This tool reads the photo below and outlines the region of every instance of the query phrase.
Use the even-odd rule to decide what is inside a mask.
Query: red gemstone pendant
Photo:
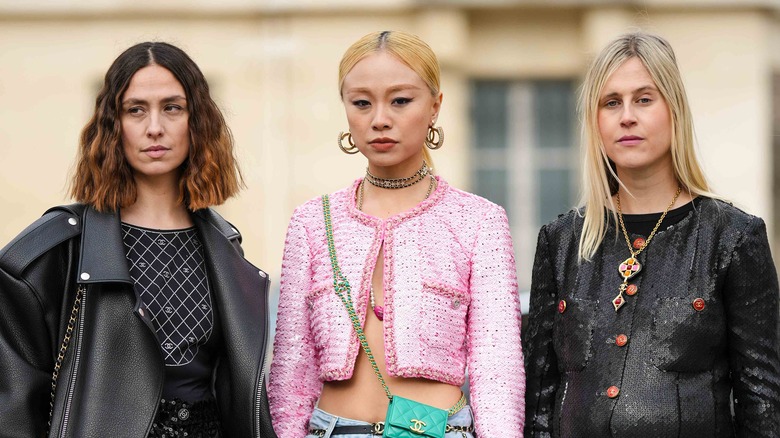
[[[613,299],[612,302],[616,312],[617,312],[619,308],[623,306],[625,304],[625,300],[622,296],[622,293],[621,293]]]

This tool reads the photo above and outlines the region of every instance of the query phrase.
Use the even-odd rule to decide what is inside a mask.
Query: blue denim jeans
[[[335,427],[342,426],[369,425],[370,423],[336,416],[328,413],[318,408],[315,408],[309,423],[309,429],[321,429],[326,431],[324,438],[330,438],[332,432]],[[467,404],[465,407],[453,415],[448,418],[447,424],[454,426],[469,426],[473,425],[473,416],[470,408]],[[445,438],[474,438],[473,433],[453,432],[445,433]],[[368,434],[350,434],[346,435],[335,435],[339,438],[376,438],[376,436]],[[319,438],[312,434],[309,434],[305,438]]]

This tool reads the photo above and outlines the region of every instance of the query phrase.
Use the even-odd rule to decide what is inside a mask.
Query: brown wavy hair
[[[132,46],[119,55],[107,71],[102,88],[97,96],[94,114],[82,131],[76,166],[70,189],[71,195],[76,201],[91,205],[100,212],[115,211],[136,202],[137,192],[132,170],[124,155],[121,138],[122,130],[120,118],[121,100],[134,74],[143,67],[154,64],[168,69],[184,88],[188,105],[189,119],[190,147],[188,157],[181,166],[179,185],[179,201],[192,211],[223,203],[244,187],[243,179],[234,154],[234,140],[221,112],[211,97],[206,79],[194,61],[181,49],[165,42],[144,42]]]

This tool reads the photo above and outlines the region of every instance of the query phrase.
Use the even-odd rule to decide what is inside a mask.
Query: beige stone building
[[[319,194],[343,187],[362,174],[366,162],[359,156],[346,156],[336,148],[336,135],[347,126],[337,88],[337,65],[344,50],[357,38],[374,30],[401,29],[421,35],[438,53],[443,69],[444,105],[439,121],[446,131],[446,144],[433,154],[437,171],[455,185],[483,195],[507,207],[512,224],[522,289],[528,287],[538,226],[577,203],[579,175],[575,93],[588,60],[606,41],[626,31],[641,29],[661,34],[675,46],[695,116],[699,151],[715,190],[749,212],[765,217],[775,240],[776,182],[773,148],[780,135],[772,126],[780,99],[774,80],[780,70],[780,2],[776,0],[419,0],[172,0],[164,1],[134,0],[0,0],[0,204],[4,213],[0,225],[1,246],[52,205],[68,202],[66,185],[81,128],[89,118],[102,77],[112,60],[129,45],[146,40],[170,41],[186,50],[204,71],[235,135],[248,189],[219,210],[242,231],[248,258],[271,273],[277,287],[286,224],[295,206]]]

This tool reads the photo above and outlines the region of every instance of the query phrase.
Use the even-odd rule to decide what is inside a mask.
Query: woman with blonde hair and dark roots
[[[273,437],[264,380],[268,315],[268,276],[243,258],[240,233],[212,209],[237,193],[243,183],[234,156],[233,138],[198,66],[183,50],[163,42],[137,43],[120,54],[108,69],[91,118],[83,130],[70,192],[78,204],[52,208],[0,251],[0,434],[5,437],[105,437],[154,438]]]
[[[540,229],[532,282],[530,321],[524,336],[527,368],[526,437],[780,437],[780,325],[777,277],[763,221],[732,206],[712,194],[694,152],[692,118],[673,50],[665,39],[644,33],[632,33],[614,40],[594,59],[585,78],[580,97],[584,155],[584,208],[572,211]]]
[[[284,252],[278,320],[269,385],[269,397],[274,428],[281,438],[344,436],[354,438],[382,435],[388,437],[521,437],[524,411],[524,375],[520,333],[520,318],[514,256],[505,210],[477,196],[451,187],[442,177],[433,175],[428,149],[438,149],[444,142],[443,132],[436,124],[442,100],[438,60],[428,45],[413,35],[394,30],[365,35],[347,50],[339,67],[339,87],[350,131],[339,135],[338,145],[345,153],[361,153],[367,160],[366,174],[346,188],[297,207],[289,224]],[[461,389],[469,372],[470,407]]]

